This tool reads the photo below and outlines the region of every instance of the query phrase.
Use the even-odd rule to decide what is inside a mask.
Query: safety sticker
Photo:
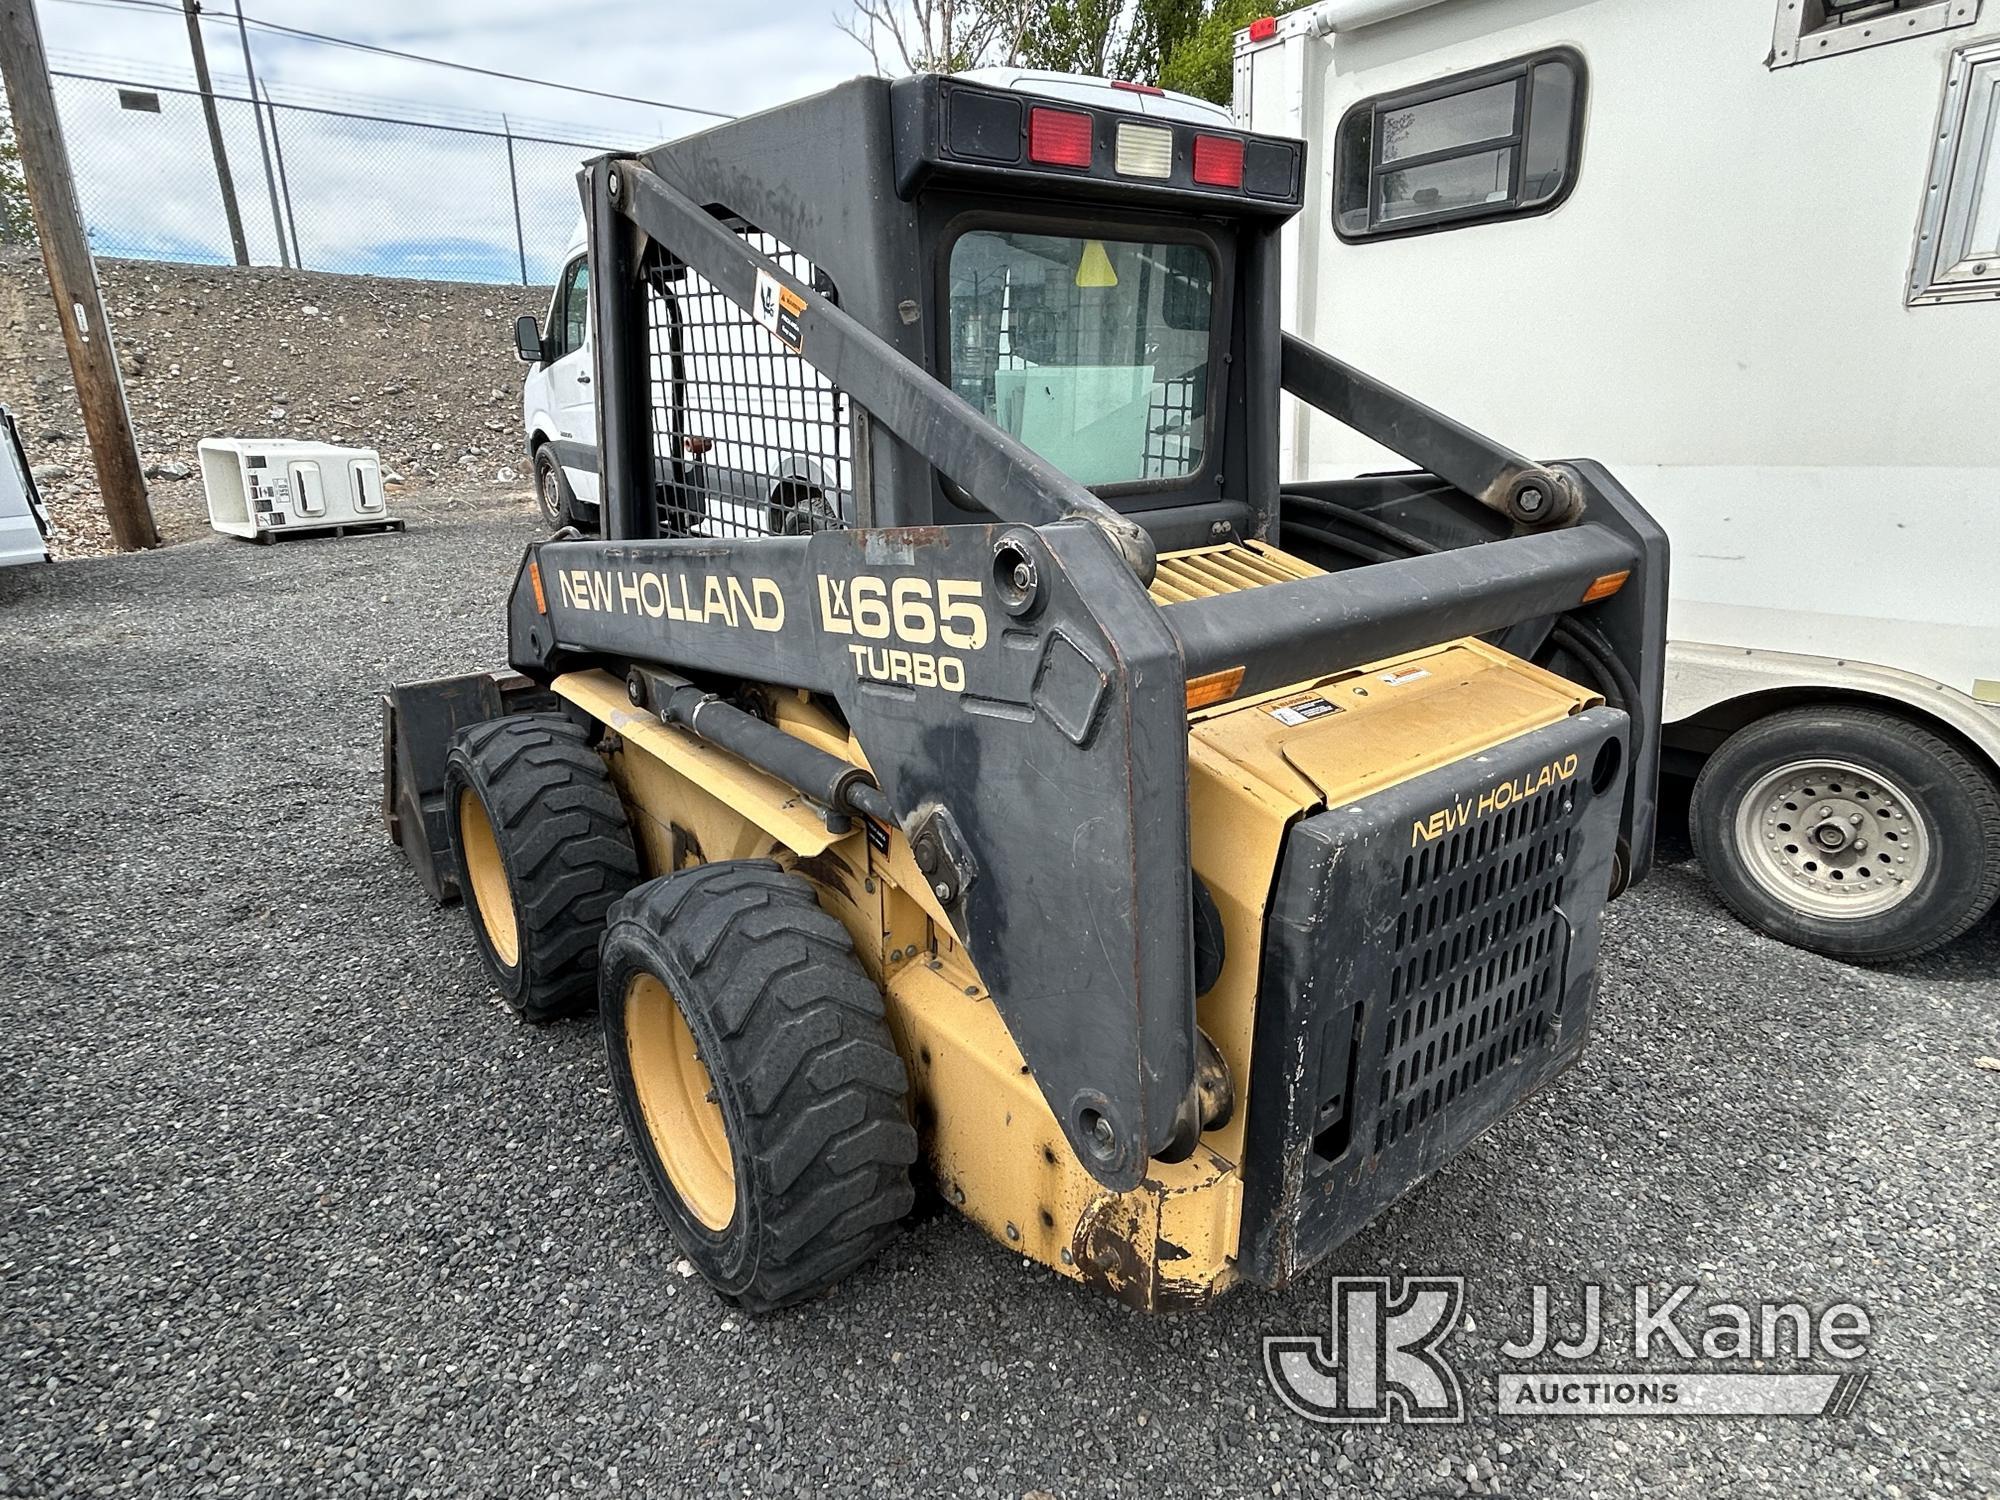
[[[1324,716],[1342,711],[1340,707],[1322,696],[1313,695],[1272,707],[1269,711],[1272,717],[1287,725],[1296,726]]]
[[[1391,686],[1401,685],[1431,676],[1429,670],[1420,666],[1382,673],[1379,680]]]
[[[872,818],[864,816],[862,820],[869,843],[880,853],[885,853],[889,850],[890,838],[888,831]]]
[[[784,286],[768,272],[759,270],[756,278],[753,313],[757,321],[793,353],[802,352],[802,315],[806,307],[803,297]]]

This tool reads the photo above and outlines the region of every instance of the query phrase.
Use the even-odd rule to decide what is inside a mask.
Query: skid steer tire
[[[882,995],[856,959],[846,928],[820,908],[810,884],[767,860],[718,862],[643,884],[615,907],[603,946],[599,1002],[614,1092],[643,1173],[683,1253],[721,1296],[756,1316],[817,1296],[871,1257],[895,1234],[914,1203],[910,1174],[918,1143],[906,1109],[907,1076],[885,1020]]]
[[[640,881],[641,870],[625,811],[602,758],[591,748],[584,729],[558,714],[531,714],[500,718],[462,730],[448,752],[445,796],[450,839],[464,905],[486,966],[509,1008],[529,1022],[543,1023],[586,1012],[595,1000],[598,946],[610,906]]]

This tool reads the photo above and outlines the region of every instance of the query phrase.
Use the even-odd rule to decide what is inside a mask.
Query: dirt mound
[[[284,437],[375,447],[400,490],[449,489],[454,496],[499,500],[525,496],[529,484],[518,411],[522,367],[513,353],[512,324],[520,313],[544,314],[548,289],[380,279],[270,270],[105,260],[98,265],[141,454],[162,533],[171,542],[207,529],[195,444],[207,436]],[[53,302],[37,256],[0,253],[0,399],[17,413],[29,459],[53,516],[58,556],[110,550]]]

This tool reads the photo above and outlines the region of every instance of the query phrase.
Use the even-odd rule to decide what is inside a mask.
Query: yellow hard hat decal
[[[1081,288],[1096,288],[1113,287],[1118,284],[1117,274],[1102,242],[1096,239],[1086,241],[1074,278],[1075,285]]]

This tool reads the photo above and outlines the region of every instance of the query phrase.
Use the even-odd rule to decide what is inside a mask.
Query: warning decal
[[[757,274],[752,313],[757,321],[793,353],[802,352],[802,315],[805,309],[803,297],[784,286],[768,272],[760,270]]]
[[[1313,695],[1275,706],[1268,710],[1272,717],[1285,724],[1294,726],[1306,723],[1314,719],[1341,711],[1340,707],[1322,696]]]

